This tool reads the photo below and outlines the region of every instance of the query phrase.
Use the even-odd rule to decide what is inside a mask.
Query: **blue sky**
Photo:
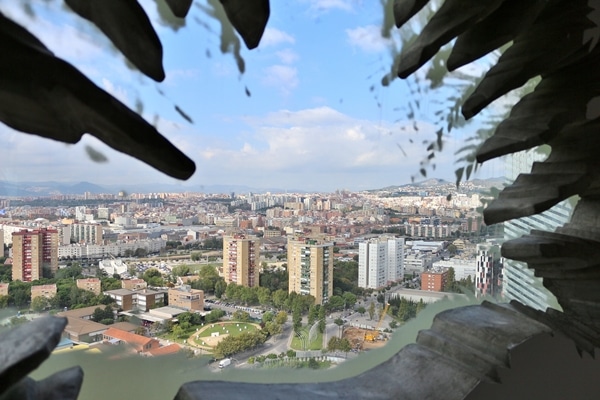
[[[61,10],[62,1],[52,1],[36,10],[37,18],[33,21],[16,1],[0,0],[0,10],[26,26],[59,56],[73,63],[92,80],[132,108],[142,103],[144,117],[151,122],[157,119],[158,130],[196,162],[198,171],[187,183],[174,180],[86,135],[78,145],[68,145],[16,132],[0,124],[0,139],[4,144],[0,180],[37,181],[89,181],[100,184],[159,183],[178,183],[182,186],[222,184],[327,191],[343,188],[354,190],[369,189],[410,182],[411,176],[418,176],[419,162],[427,155],[423,141],[434,139],[436,129],[428,115],[428,103],[434,109],[435,98],[424,98],[422,112],[416,116],[418,131],[413,130],[414,121],[406,118],[409,93],[407,83],[397,79],[390,87],[382,87],[380,82],[392,62],[391,42],[380,35],[383,14],[380,2],[369,0],[276,0],[271,2],[271,18],[259,48],[251,51],[241,48],[247,71],[241,75],[231,54],[222,54],[219,49],[219,25],[198,7],[193,7],[185,26],[175,30],[160,21],[154,1],[140,1],[150,16],[163,43],[166,80],[160,85],[130,69],[107,41],[83,20]],[[445,150],[436,156],[437,168],[427,176],[454,180],[454,153],[470,133],[468,129],[446,137]],[[482,168],[477,177],[501,176],[504,172],[499,162]],[[109,162],[95,164],[86,154],[86,145],[105,155]],[[194,120],[192,125],[175,111],[176,104]]]

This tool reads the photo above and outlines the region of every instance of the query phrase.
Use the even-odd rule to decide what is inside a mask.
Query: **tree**
[[[362,316],[365,314],[366,310],[364,306],[360,306],[357,308],[357,312]]]
[[[455,271],[453,267],[449,267],[447,271],[446,282],[444,289],[444,291],[453,292],[457,291],[456,290]]]
[[[102,292],[110,290],[121,289],[122,287],[122,283],[120,279],[113,277],[102,277],[101,280],[101,288]]]
[[[271,336],[273,336],[279,334],[283,331],[282,326],[274,321],[266,322],[263,329]]]
[[[302,317],[301,310],[299,306],[297,306],[293,308],[292,319],[294,332],[299,332],[302,326]]]
[[[225,293],[226,296],[229,300],[234,302],[239,301],[242,287],[237,285],[235,282],[230,282],[227,286]]]
[[[265,323],[270,322],[275,320],[275,315],[270,311],[266,311],[268,312],[263,313],[261,319],[263,323]]]
[[[369,317],[370,321],[371,319],[372,321],[375,314],[375,304],[374,302],[370,302],[368,310]]]
[[[160,287],[164,286],[164,280],[161,273],[158,269],[154,268],[150,268],[142,275],[142,279],[147,282],[148,286],[156,287]]]
[[[452,255],[456,255],[458,250],[456,246],[453,244],[451,244],[447,246],[447,251]]]
[[[31,302],[31,309],[36,312],[41,312],[43,311],[50,306],[50,302],[49,299],[44,296],[36,296]]]
[[[175,276],[184,276],[189,275],[191,274],[191,270],[189,266],[187,265],[180,265],[173,267],[171,273]]]
[[[69,266],[62,268],[58,269],[55,275],[55,279],[67,279],[69,278],[74,279],[83,278],[82,272],[82,268],[79,263],[75,262]]]
[[[318,318],[319,306],[317,305],[312,305],[309,307],[308,316],[308,326],[312,326],[317,319]]]
[[[350,341],[346,338],[342,338],[339,342],[338,347],[342,352],[346,353],[346,358],[348,353],[348,352],[352,350],[352,347]]]
[[[341,338],[341,331],[343,324],[344,326],[344,321],[340,318],[336,318],[334,321],[335,324],[338,325],[338,333],[340,336]]]
[[[256,291],[258,301],[260,305],[266,306],[270,304],[272,296],[271,297],[271,292],[268,288],[264,287],[258,287]]]
[[[253,305],[258,303],[257,288],[255,287],[246,287],[242,286],[239,291],[240,291],[239,298],[246,306]]]
[[[202,265],[198,271],[198,275],[202,278],[219,278],[219,274],[216,267],[214,265],[206,264],[207,265]]]
[[[345,304],[345,308],[353,308],[357,301],[357,296],[354,294],[350,292],[344,292],[343,297]]]
[[[0,308],[4,308],[8,307],[9,301],[9,296],[7,295],[0,295]]]
[[[334,336],[330,338],[327,345],[327,350],[330,352],[334,352],[339,349],[339,344],[340,338],[335,336]]]
[[[221,278],[215,283],[215,287],[214,292],[216,297],[220,299],[221,299],[223,294],[225,293],[227,286],[226,282]]]
[[[248,312],[240,310],[236,310],[233,314],[232,316],[234,320],[242,321],[243,322],[247,322],[251,320],[250,315]]]
[[[327,306],[330,310],[339,310],[343,309],[344,305],[344,300],[341,296],[337,296],[335,295],[330,297]]]
[[[10,265],[0,264],[0,282],[11,282],[12,280],[12,265]]]
[[[31,283],[27,282],[17,281],[12,281],[9,286],[9,293],[10,301],[18,308],[24,307],[28,305],[30,301],[31,295]]]
[[[288,319],[288,315],[287,312],[283,311],[279,311],[275,317],[275,322],[280,325],[282,325],[286,323]]]
[[[324,333],[326,326],[326,320],[325,322],[326,314],[326,310],[324,306],[320,306],[322,307],[319,307],[318,317],[319,321],[318,325],[318,329],[321,334]]]
[[[225,317],[225,313],[223,310],[219,309],[213,309],[210,313],[205,316],[205,322],[208,323],[212,323],[216,322],[222,318],[224,315]]]
[[[279,289],[274,292],[272,297],[273,305],[280,310],[283,309],[288,298],[288,293],[283,290]]]

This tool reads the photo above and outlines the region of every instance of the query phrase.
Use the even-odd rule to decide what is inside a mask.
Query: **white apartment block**
[[[102,240],[103,230],[101,224],[87,223],[75,223],[70,226],[70,239],[76,243],[84,242],[92,244],[102,244]]]
[[[453,258],[448,259],[450,260],[441,260],[433,262],[432,267],[434,269],[450,268],[451,266],[455,272],[455,280],[459,280],[466,279],[469,275],[474,283],[477,270],[477,261],[475,258],[469,259]]]
[[[430,253],[414,252],[410,252],[404,255],[404,275],[419,275],[426,270],[430,269],[435,261],[439,260],[440,258]]]
[[[451,229],[449,225],[431,225],[411,224],[407,224],[405,227],[407,235],[414,237],[438,238],[442,238],[451,236]]]
[[[404,239],[400,238],[380,237],[382,238],[375,238],[365,242],[359,243],[359,263],[358,268],[359,272],[358,283],[358,287],[375,289],[385,286],[390,282],[394,282],[402,279],[404,275]]]
[[[75,258],[101,258],[113,256],[116,257],[123,256],[127,250],[135,251],[139,248],[143,248],[149,253],[159,252],[161,249],[166,247],[166,240],[162,239],[148,239],[142,240],[112,243],[106,245],[86,244],[77,244],[62,246],[58,246],[58,258],[64,258],[68,257]]]

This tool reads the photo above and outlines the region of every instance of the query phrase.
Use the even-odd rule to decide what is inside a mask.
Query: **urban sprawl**
[[[53,195],[48,197],[0,198],[0,239],[4,244],[4,253],[0,260],[0,307],[16,310],[0,323],[12,326],[49,313],[68,318],[63,340],[56,351],[67,351],[79,346],[101,349],[121,344],[124,351],[150,357],[183,351],[220,360],[213,368],[261,366],[275,363],[323,369],[370,349],[383,346],[398,328],[433,301],[463,296],[499,296],[502,285],[502,266],[498,248],[502,237],[501,227],[483,225],[480,208],[489,188],[466,181],[458,191],[455,185],[433,182],[360,192],[260,194],[246,193],[213,194],[183,193]]]

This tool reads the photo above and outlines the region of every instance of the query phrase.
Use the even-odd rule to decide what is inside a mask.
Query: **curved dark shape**
[[[90,0],[65,0],[68,6],[80,16],[94,23],[137,68],[146,75],[157,81],[163,81],[165,77],[162,61],[163,55],[162,44],[142,7],[134,0],[104,0],[100,1]]]
[[[179,18],[185,18],[192,4],[193,0],[166,0],[167,4],[175,16]]]
[[[32,35],[26,30],[0,14],[0,53],[10,56],[0,58],[0,121],[17,130],[69,143],[77,143],[84,133],[89,133],[115,149],[130,155],[175,178],[188,179],[196,169],[194,163],[175,147],[144,119],[96,85],[68,63],[54,56]]]
[[[477,0],[447,0],[440,8],[423,29],[423,31],[412,44],[403,50],[399,57],[398,66],[398,77],[406,78],[422,66],[438,52],[442,46],[449,42],[479,20],[491,14],[500,6],[502,0],[481,1]]]
[[[269,0],[220,0],[225,10],[228,19],[236,30],[242,37],[248,49],[253,49],[257,47],[264,32],[270,13],[270,7]]]

